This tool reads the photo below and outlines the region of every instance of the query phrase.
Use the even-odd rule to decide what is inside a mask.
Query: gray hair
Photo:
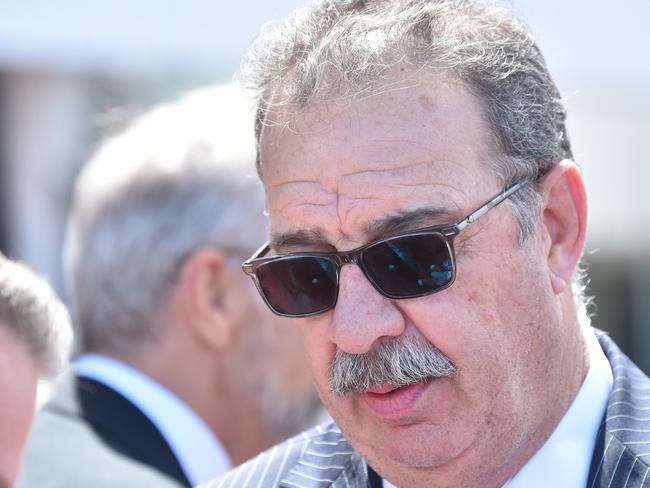
[[[406,75],[412,78],[413,72],[437,73],[460,80],[481,102],[494,139],[499,173],[506,185],[526,177],[532,180],[545,173],[559,161],[572,156],[565,124],[566,113],[558,91],[547,69],[542,55],[529,31],[509,10],[494,3],[468,0],[373,0],[320,0],[300,10],[283,24],[263,34],[251,49],[250,61],[242,68],[242,78],[259,93],[256,134],[259,141],[262,124],[278,122],[271,119],[277,108],[300,110],[315,100],[368,96],[391,87],[396,88],[409,79],[395,80],[394,67],[411,67]],[[523,239],[530,233],[531,223],[522,222]],[[519,192],[513,200],[520,204],[528,198],[522,197],[526,192]],[[536,217],[523,210],[524,220]]]
[[[516,181],[527,180],[532,182],[512,196],[511,202],[520,224],[519,239],[522,244],[533,233],[539,220],[540,202],[537,180],[563,159],[573,158],[565,124],[566,111],[540,51],[527,27],[507,8],[494,1],[461,0],[320,0],[298,10],[282,24],[266,29],[250,50],[250,59],[242,68],[242,80],[258,94],[256,125],[257,143],[264,124],[286,124],[291,111],[297,114],[315,101],[366,97],[386,90],[402,88],[413,82],[413,74],[435,74],[460,81],[479,101],[490,129],[494,152],[490,165],[506,186]],[[580,273],[576,273],[575,293],[581,296]],[[396,68],[404,68],[403,79],[396,78]],[[258,151],[258,173],[263,177]]]
[[[41,376],[45,378],[51,378],[57,374],[67,362],[72,338],[72,330],[67,310],[44,279],[33,272],[25,265],[11,261],[0,254],[0,325],[8,330],[16,339],[24,343]]]
[[[211,246],[243,259],[256,248],[266,235],[263,194],[254,175],[253,103],[234,85],[196,91],[174,104],[162,106],[137,119],[126,132],[107,141],[85,167],[77,182],[65,240],[65,273],[72,297],[74,315],[81,332],[82,350],[89,351],[125,352],[158,336],[161,325],[158,321],[169,291],[176,281],[185,259],[198,248]]]

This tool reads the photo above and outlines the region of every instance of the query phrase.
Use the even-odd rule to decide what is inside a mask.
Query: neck
[[[253,401],[253,396],[237,391],[227,380],[219,354],[199,348],[187,348],[182,346],[182,339],[176,338],[172,340],[163,340],[141,346],[128,354],[103,351],[96,351],[102,354],[117,359],[142,372],[176,395],[185,403],[203,420],[227,451],[234,465],[238,465],[281,440],[266,428]],[[173,343],[173,347],[167,346],[166,343]]]
[[[589,325],[584,323],[580,320],[573,304],[573,297],[567,297],[562,308],[562,319],[558,326],[564,328],[567,333],[562,335],[564,344],[555,350],[563,352],[554,356],[555,366],[548,368],[546,382],[550,390],[537,401],[535,411],[530,407],[530,413],[538,419],[537,428],[526,436],[521,437],[519,443],[521,447],[508,463],[504,463],[498,472],[499,476],[492,477],[495,473],[478,486],[489,486],[496,480],[495,487],[500,487],[515,475],[537,452],[551,436],[575,399],[583,383],[589,369],[589,356],[587,338],[586,334],[591,333]]]
[[[221,406],[219,422],[217,428],[218,436],[228,451],[234,464],[238,465],[277,443],[283,440],[267,428],[250,392],[244,392],[225,383],[221,382],[219,387],[215,388],[215,395],[221,399]]]

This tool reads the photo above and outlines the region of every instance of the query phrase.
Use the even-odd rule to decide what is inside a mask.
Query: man
[[[12,487],[17,477],[23,451],[33,419],[39,377],[52,378],[67,360],[71,338],[71,328],[68,313],[46,282],[22,264],[14,263],[0,254],[0,389],[2,393],[0,400],[0,487]]]
[[[305,360],[300,336],[286,320],[275,316],[258,300],[253,284],[240,272],[240,262],[266,234],[262,190],[250,175],[254,156],[252,132],[247,130],[252,107],[235,87],[225,86],[196,92],[175,104],[156,109],[137,120],[126,132],[108,141],[83,170],[76,187],[66,241],[67,274],[80,331],[82,354],[75,366],[75,373],[40,415],[26,456],[24,487],[93,486],[188,486],[207,481],[309,425],[320,406]]]
[[[304,337],[317,388],[335,423],[322,426],[271,450],[209,486],[300,487],[505,487],[650,486],[650,382],[604,334],[589,328],[577,268],[583,250],[587,208],[583,178],[573,161],[560,97],[529,31],[506,8],[469,0],[330,0],[314,3],[259,40],[248,74],[260,94],[257,121],[260,174],[266,189],[271,241],[243,265],[269,306],[278,314],[294,317]]]

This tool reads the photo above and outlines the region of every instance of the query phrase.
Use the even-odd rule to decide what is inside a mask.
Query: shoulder
[[[337,480],[346,478],[346,486],[365,486],[366,475],[364,462],[343,436],[334,422],[328,422],[275,446],[228,473],[222,478],[213,481],[201,488],[243,488],[251,486],[266,488],[282,486],[300,487],[335,486]],[[355,484],[354,479],[364,483]]]
[[[69,488],[91,486],[99,488],[117,486],[129,487],[154,486],[162,488],[176,488],[180,486],[168,477],[149,467],[134,461],[107,446],[82,417],[75,397],[73,377],[66,377],[58,387],[53,399],[44,406],[37,415],[25,452],[18,487]]]
[[[592,486],[626,486],[630,484],[636,486],[650,487],[650,378],[631,361],[606,334],[596,331],[599,341],[611,366],[614,380],[605,415],[601,428],[598,451],[600,455],[594,458],[595,478]]]

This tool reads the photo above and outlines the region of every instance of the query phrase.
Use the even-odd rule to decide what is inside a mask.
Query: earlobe
[[[187,325],[198,341],[211,350],[219,351],[227,348],[231,341],[232,329],[228,316],[223,307],[224,297],[227,290],[226,263],[225,256],[220,252],[210,248],[194,251],[186,261],[181,272],[180,285],[187,319]]]
[[[560,294],[568,287],[583,252],[586,231],[587,211],[587,200],[584,182],[580,171],[573,161],[563,160],[544,176],[541,182],[543,201],[543,211],[542,216],[546,231],[549,244],[548,255],[548,261],[551,283],[556,294]]]

